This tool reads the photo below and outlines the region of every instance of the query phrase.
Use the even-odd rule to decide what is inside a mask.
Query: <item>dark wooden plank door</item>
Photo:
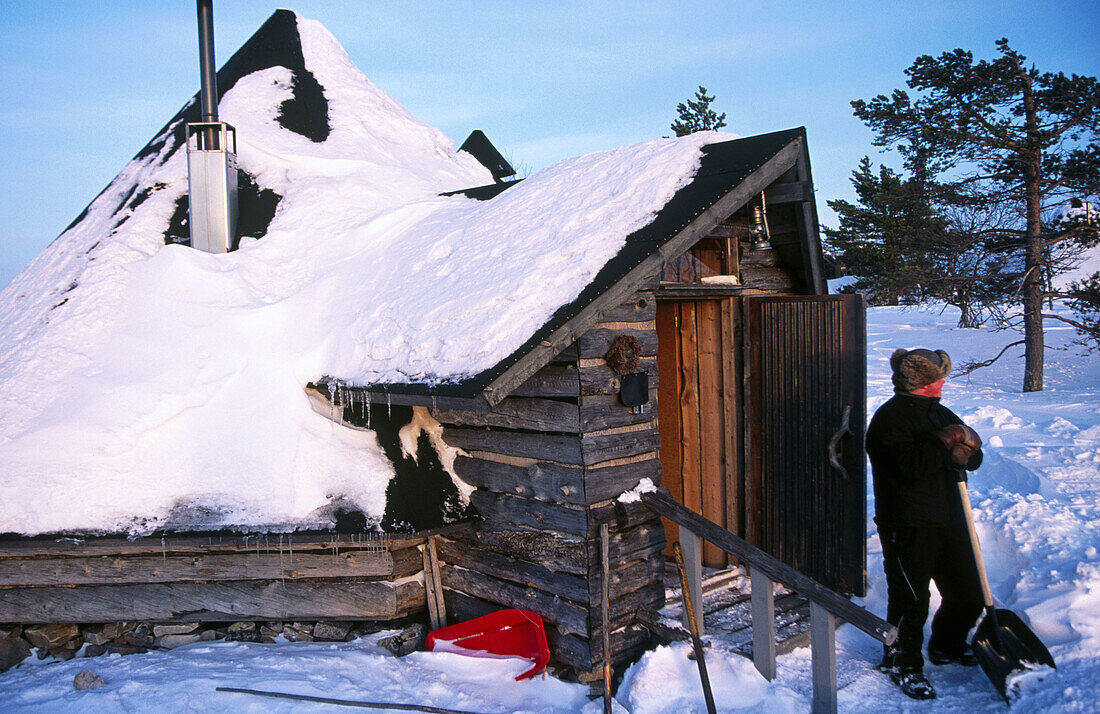
[[[863,444],[865,417],[865,308],[861,296],[773,296],[744,298],[745,533],[748,540],[804,573],[839,592],[865,594],[866,480]]]

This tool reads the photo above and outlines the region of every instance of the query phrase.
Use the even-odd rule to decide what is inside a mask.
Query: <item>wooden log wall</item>
[[[621,504],[615,499],[646,477],[660,484],[659,437],[656,420],[657,364],[656,305],[651,289],[634,294],[489,413],[436,409],[432,413],[444,426],[444,440],[468,453],[455,461],[457,474],[476,488],[470,499],[484,521],[440,539],[444,599],[451,620],[467,619],[501,607],[519,607],[539,612],[546,622],[555,659],[573,668],[582,679],[602,667],[600,524],[610,524],[610,610],[612,661],[620,665],[636,655],[648,642],[648,631],[637,623],[636,614],[640,608],[658,609],[663,606],[664,533],[659,519],[639,503]],[[638,414],[619,402],[619,378],[603,360],[609,346],[618,335],[634,336],[642,347],[638,370],[648,374],[651,401]]]
[[[184,619],[189,621],[398,619],[425,607],[424,587],[420,579],[422,538],[292,534],[294,535],[156,537],[134,540],[102,538],[80,542],[23,540],[0,541],[0,623],[90,623],[138,620],[168,622]]]

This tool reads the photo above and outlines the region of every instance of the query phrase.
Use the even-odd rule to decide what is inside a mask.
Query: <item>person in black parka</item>
[[[984,606],[968,530],[958,495],[957,481],[966,481],[966,470],[976,470],[982,462],[981,439],[940,401],[943,384],[951,369],[951,360],[944,350],[898,350],[890,358],[896,394],[876,411],[866,433],[866,446],[873,472],[877,524],[883,549],[888,596],[887,620],[898,628],[898,640],[886,649],[881,667],[911,698],[932,699],[936,694],[923,673],[923,630],[929,607],[929,581],[934,581],[943,599],[933,619],[928,658],[935,664],[977,664],[967,647],[966,637]]]

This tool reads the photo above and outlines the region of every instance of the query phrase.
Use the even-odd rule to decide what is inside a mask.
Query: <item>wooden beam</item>
[[[398,619],[425,607],[423,584],[412,580],[399,584],[384,582],[297,582],[267,581],[98,586],[49,588],[0,588],[0,622],[61,623],[95,623],[121,621],[197,621],[201,622],[259,620],[331,620]]]
[[[812,201],[814,197],[812,185],[809,181],[797,181],[788,183],[775,183],[768,187],[764,192],[766,202],[769,207],[780,204],[789,203],[799,203],[807,201]]]
[[[337,554],[291,553],[286,550],[277,554],[249,553],[189,555],[165,557],[151,556],[129,557],[111,556],[64,558],[5,559],[0,566],[0,588],[21,587],[61,587],[91,585],[264,580],[295,580],[345,578],[382,578],[394,575],[394,559],[390,552],[348,551]]]
[[[511,397],[504,400],[488,411],[479,412],[442,409],[432,410],[432,417],[444,425],[481,427],[489,426],[493,427],[551,432],[579,433],[581,428],[577,404],[550,399]]]
[[[766,680],[772,681],[776,675],[775,610],[773,583],[767,575],[757,568],[751,568],[751,598],[753,659],[755,667]]]
[[[837,710],[837,672],[835,642],[836,617],[818,603],[811,601],[811,649],[813,692],[812,713],[817,714],[835,714]]]
[[[793,589],[813,602],[817,602],[828,611],[886,644],[892,644],[897,636],[896,628],[892,625],[754,546],[674,501],[665,491],[642,493],[642,502],[659,514],[668,518],[717,545],[748,564],[754,569],[758,568],[775,581]]]
[[[479,489],[536,499],[549,502],[582,505],[586,503],[584,469],[577,465],[566,465],[542,461],[536,461],[523,465],[510,464],[498,461],[459,455],[455,460],[455,470],[461,479]]]
[[[14,539],[0,540],[0,560],[7,558],[57,558],[111,556],[151,556],[164,557],[175,555],[233,553],[275,554],[281,551],[295,554],[314,553],[370,552],[393,551],[417,547],[425,541],[422,534],[409,535],[372,533],[356,534],[317,533],[259,534],[226,535],[217,533],[208,535],[174,535],[141,537],[132,540],[118,537],[96,537],[48,540],[34,539]]]
[[[704,607],[702,597],[702,539],[696,534],[687,528],[681,527],[679,534],[683,555],[684,567],[691,599],[692,608],[696,617],[696,630],[700,638],[704,633]],[[685,627],[690,628],[690,623],[688,615],[689,609],[686,604],[682,609],[682,621]],[[686,597],[689,593],[684,593],[681,597]]]

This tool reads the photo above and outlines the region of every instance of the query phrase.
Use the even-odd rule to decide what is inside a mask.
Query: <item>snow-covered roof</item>
[[[221,118],[237,128],[239,166],[252,183],[242,193],[242,222],[255,230],[233,254],[211,255],[177,244],[186,207],[186,151],[180,139],[181,123],[198,119],[193,98],[64,232],[0,296],[0,531],[27,534],[70,531],[145,532],[182,519],[193,527],[327,525],[333,502],[347,503],[380,521],[394,467],[371,431],[349,429],[313,412],[303,386],[327,374],[349,384],[481,385],[543,332],[590,302],[584,292],[608,280],[608,267],[636,254],[629,239],[645,233],[697,177],[706,146],[732,137],[710,133],[660,140],[565,160],[533,175],[488,202],[455,191],[492,183],[491,172],[438,131],[418,120],[358,72],[336,40],[317,22],[280,10],[218,72]]]

